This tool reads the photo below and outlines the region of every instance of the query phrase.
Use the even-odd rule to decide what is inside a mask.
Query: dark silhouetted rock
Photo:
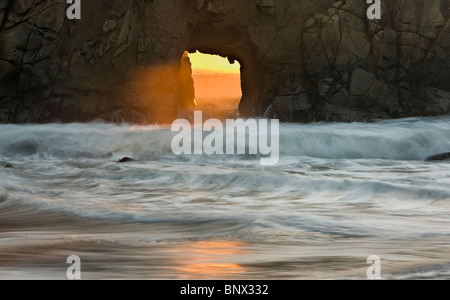
[[[8,163],[6,163],[5,168],[14,168],[12,164]]]
[[[426,161],[441,161],[450,160],[450,152],[446,153],[444,153],[432,156],[426,159]]]
[[[124,163],[134,161],[133,159],[128,157],[125,157],[121,159],[117,162],[120,163]]]
[[[365,14],[370,5],[364,0],[166,0],[83,1],[82,20],[72,21],[66,17],[66,0],[0,0],[0,122],[15,123],[61,121],[66,122],[102,119],[117,122],[162,124],[172,122],[185,106],[192,106],[193,88],[186,55],[182,60],[184,51],[216,54],[241,63],[242,97],[239,108],[241,117],[262,117],[269,107],[284,120],[298,122],[323,121],[356,121],[368,119],[450,114],[450,0],[382,0],[382,20],[369,20]]]

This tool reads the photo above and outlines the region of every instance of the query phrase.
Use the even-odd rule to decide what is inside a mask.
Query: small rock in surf
[[[8,163],[5,165],[5,168],[14,168],[12,164]]]
[[[128,157],[125,157],[121,159],[117,162],[119,163],[123,163],[127,162],[134,161],[133,159]]]
[[[446,153],[444,153],[432,156],[426,159],[426,161],[441,161],[450,160],[450,152]]]

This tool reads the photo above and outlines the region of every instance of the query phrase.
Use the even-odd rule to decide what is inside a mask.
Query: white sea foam
[[[168,277],[183,278],[171,265],[176,264],[172,246],[187,241],[231,240],[244,243],[249,255],[237,255],[236,260],[252,266],[250,273],[267,279],[285,274],[290,278],[301,277],[306,267],[301,261],[309,261],[307,274],[321,278],[354,278],[365,274],[342,273],[330,274],[320,261],[332,261],[334,270],[352,270],[350,257],[365,264],[365,258],[371,254],[386,257],[394,264],[408,263],[401,273],[388,268],[385,278],[431,277],[448,274],[431,263],[429,257],[448,261],[450,229],[450,175],[448,162],[429,163],[424,161],[430,155],[450,151],[450,118],[424,118],[387,121],[364,124],[281,124],[280,129],[280,160],[277,165],[268,167],[260,166],[258,157],[229,155],[173,155],[170,144],[173,134],[169,127],[116,125],[100,124],[0,125],[0,229],[0,266],[3,258],[22,253],[23,236],[36,236],[31,232],[39,232],[39,238],[26,239],[32,249],[43,251],[39,256],[51,260],[54,248],[90,251],[100,244],[102,249],[117,249],[123,255],[136,258],[136,263],[122,270],[134,278],[133,270],[141,267],[140,257],[152,258],[140,250],[156,243],[161,247],[159,270],[165,270]],[[20,274],[27,266],[8,267],[4,274]],[[132,157],[135,161],[118,165],[117,160],[125,156]],[[54,267],[50,265],[47,271],[53,274]],[[12,164],[13,168],[3,168],[6,163]]]
[[[372,158],[406,160],[422,160],[433,154],[450,151],[450,133],[449,118],[437,119],[409,119],[371,123],[330,124],[324,123],[304,125],[298,124],[282,124],[280,131],[280,147],[281,155],[304,156],[319,158]],[[7,157],[20,155],[25,156],[53,157],[70,158],[101,158],[116,155],[126,154],[144,158],[171,153],[171,140],[175,134],[167,127],[148,126],[144,127],[134,126],[120,126],[90,123],[92,124],[43,125],[0,125],[0,155]]]

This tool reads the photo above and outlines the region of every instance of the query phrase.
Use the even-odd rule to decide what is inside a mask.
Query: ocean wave
[[[431,118],[429,119],[409,119],[377,122],[371,123],[330,124],[326,123],[314,124],[281,124],[280,131],[280,156],[302,156],[318,158],[355,159],[375,158],[382,159],[407,160],[423,160],[434,154],[450,151],[450,118]],[[169,127],[155,126],[121,126],[99,123],[83,124],[14,125],[0,125],[0,155],[7,158],[22,157],[45,158],[49,157],[68,158],[107,159],[112,157],[131,156],[138,159],[147,160],[158,159],[162,156],[168,156],[174,159],[171,148],[171,142],[176,133],[171,131]],[[248,154],[244,159],[251,159],[258,158]],[[220,156],[221,157],[226,160],[227,156]]]

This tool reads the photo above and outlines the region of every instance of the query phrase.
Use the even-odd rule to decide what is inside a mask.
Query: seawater
[[[450,162],[424,162],[429,155],[450,151],[450,117],[416,118],[366,123],[330,124],[280,124],[280,160],[275,166],[261,166],[259,157],[252,155],[174,155],[171,150],[172,133],[169,126],[139,126],[102,124],[0,125],[0,279],[66,279],[67,256],[76,255],[81,257],[82,279],[366,279],[367,256],[376,255],[381,259],[381,277],[387,279],[450,279]],[[116,162],[125,155],[135,160],[121,165]],[[8,162],[14,168],[3,168]]]

